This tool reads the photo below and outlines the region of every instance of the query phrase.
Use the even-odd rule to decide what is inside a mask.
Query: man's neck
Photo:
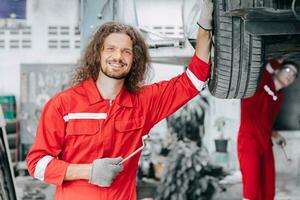
[[[278,91],[283,88],[282,84],[277,78],[273,77],[273,81],[275,86],[275,90]]]
[[[121,90],[124,84],[124,80],[119,80],[107,77],[108,76],[103,75],[99,75],[97,80],[96,83],[98,89],[101,95],[104,99],[114,100]]]

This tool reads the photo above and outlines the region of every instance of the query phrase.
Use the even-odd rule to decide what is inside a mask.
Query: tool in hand
[[[144,135],[142,138],[142,146],[129,155],[120,162],[117,164],[122,164],[129,159],[138,153],[143,150],[146,144],[145,145],[145,140],[149,138],[149,135]]]
[[[282,143],[280,140],[279,145],[281,148],[284,154],[287,161],[290,162],[292,161],[292,159],[288,157],[283,145],[283,141]]]

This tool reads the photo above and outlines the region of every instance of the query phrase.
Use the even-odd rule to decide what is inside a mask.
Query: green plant
[[[205,111],[209,106],[208,102],[206,98],[199,95],[198,95],[184,106],[172,115],[171,116],[167,118],[167,123],[170,130],[172,134],[175,134],[179,140],[182,140],[186,138],[197,142],[198,146],[202,146],[201,141],[202,143],[202,138],[205,132],[204,127]]]
[[[209,158],[208,153],[202,144],[202,138],[204,134],[204,117],[205,110],[209,105],[205,97],[198,96],[170,117],[168,118],[167,122],[172,134],[173,141],[169,147],[169,153],[167,156],[164,168],[164,172],[161,178],[160,184],[158,188],[157,200],[202,200],[200,199],[210,200],[213,196],[218,186],[218,179],[224,175],[221,167],[211,165],[208,161]]]
[[[186,139],[181,141],[176,140],[170,147],[170,152],[168,156],[167,162],[165,166],[165,170],[161,180],[160,186],[158,188],[158,200],[200,200],[202,199],[207,200],[211,200],[218,186],[218,179],[223,176],[222,168],[211,165],[208,161],[208,155],[206,151],[202,148],[197,145],[195,141]]]

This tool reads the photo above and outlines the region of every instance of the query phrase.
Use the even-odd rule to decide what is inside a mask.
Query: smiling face
[[[297,75],[297,71],[296,67],[290,64],[286,64],[288,65],[285,65],[280,69],[276,72],[275,77],[280,83],[281,84],[283,88],[285,88],[291,85],[295,80]]]
[[[73,86],[91,78],[96,81],[103,76],[102,80],[108,79],[108,81],[115,81],[120,80],[120,82],[124,82],[124,85],[129,92],[137,92],[144,83],[149,74],[148,74],[151,68],[149,50],[142,34],[136,29],[134,27],[116,22],[107,22],[98,28],[94,33],[85,50],[76,70],[76,72],[71,82]]]
[[[132,66],[133,60],[133,46],[132,41],[128,35],[124,33],[112,33],[105,38],[102,50],[101,51],[101,68],[100,73],[102,73],[106,76],[115,79],[125,79],[128,73],[129,73]]]

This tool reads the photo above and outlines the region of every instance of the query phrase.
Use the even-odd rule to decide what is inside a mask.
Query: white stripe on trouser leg
[[[53,158],[52,156],[45,156],[39,160],[35,168],[34,175],[34,177],[42,181],[44,181],[44,176],[46,168],[49,163]]]
[[[201,91],[204,85],[204,82],[200,80],[188,69],[187,68],[186,73],[188,77],[191,81],[195,87],[198,91]]]
[[[68,114],[63,117],[66,122],[70,120],[71,119],[106,119],[107,117],[107,113],[70,113]]]

